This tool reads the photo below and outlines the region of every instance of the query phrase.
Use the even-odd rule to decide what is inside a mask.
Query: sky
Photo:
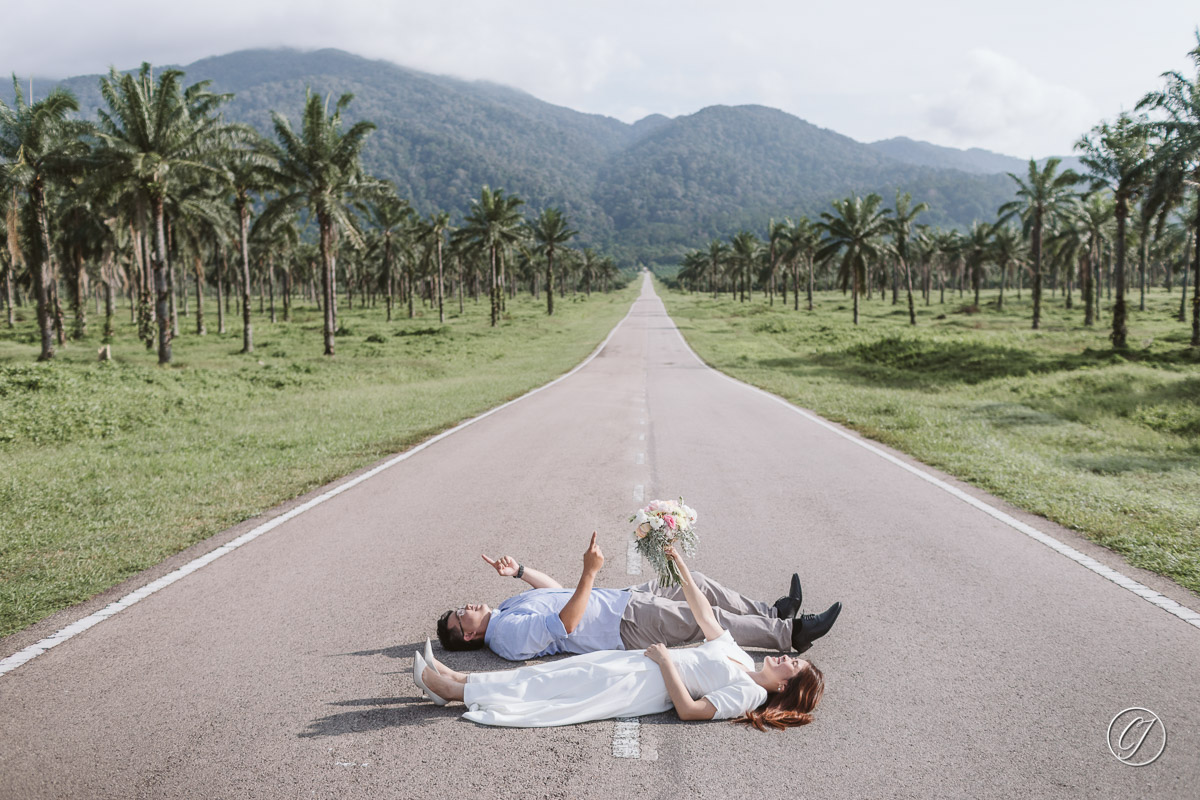
[[[610,0],[432,0],[207,0],[203,3],[135,0],[44,0],[10,5],[0,30],[0,70],[22,76],[64,77],[132,68],[143,62],[184,65],[204,57],[255,47],[336,48],[429,72],[514,86],[551,103],[632,122],[648,114],[685,115],[711,105],[759,104],[775,107],[863,142],[901,136],[959,148],[978,147],[1024,158],[1069,154],[1075,141],[1097,123],[1131,109],[1145,93],[1160,87],[1164,70],[1196,74],[1187,52],[1196,46],[1200,2],[1191,0],[1007,0],[1003,3],[953,0],[831,2]]]

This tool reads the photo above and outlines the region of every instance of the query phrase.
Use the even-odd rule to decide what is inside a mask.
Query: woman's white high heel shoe
[[[424,650],[424,659],[428,667],[434,670],[434,672],[440,675],[441,671],[437,668],[436,661],[433,656],[430,639],[427,637]]]
[[[427,687],[421,677],[427,665],[420,652],[414,654],[414,662],[413,675],[414,681],[418,687],[436,706],[445,706],[449,702],[442,698]]]

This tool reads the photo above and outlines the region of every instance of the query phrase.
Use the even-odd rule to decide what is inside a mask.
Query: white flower
[[[640,525],[643,523],[647,522],[649,518],[645,511],[646,510],[638,510],[636,514],[634,520],[636,524]]]

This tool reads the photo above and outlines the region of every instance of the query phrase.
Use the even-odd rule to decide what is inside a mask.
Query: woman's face
[[[810,662],[795,656],[783,655],[775,657],[768,657],[763,661],[762,673],[774,690],[779,691],[781,686],[808,668]]]

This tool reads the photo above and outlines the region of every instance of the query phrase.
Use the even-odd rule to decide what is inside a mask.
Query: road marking
[[[641,434],[639,434],[639,441],[644,441],[645,439],[645,434],[643,433]]]
[[[640,503],[644,501],[644,486],[639,484],[635,486],[633,494],[635,501]]]
[[[641,562],[641,556],[637,548],[637,541],[631,536],[627,546],[627,574],[632,575],[642,575]]]
[[[999,521],[1043,544],[1084,567],[1126,589],[1156,606],[1200,629],[1200,613],[1177,602],[1080,552],[1074,548],[955,487],[927,472],[911,465],[863,439],[851,434],[826,420],[795,405],[783,398],[721,372],[703,361],[690,346],[668,313],[667,315],[684,347],[698,362],[730,382],[760,394],[783,405],[796,413],[943,490]]]
[[[646,420],[643,418],[639,419],[639,425],[644,425],[646,424]]]
[[[612,748],[613,756],[617,758],[640,758],[640,724],[636,718],[619,718],[615,721]]]
[[[639,452],[636,456],[635,463],[639,465],[644,464],[644,453]]]
[[[327,501],[467,427],[568,378],[586,366],[606,347],[613,336],[629,318],[640,299],[640,295],[631,305],[629,310],[591,354],[567,373],[514,399],[486,411],[409,449],[378,466],[268,521],[248,532],[119,599],[113,603],[0,661],[0,677],[14,670],[52,648],[83,632],[228,553],[233,551],[301,514]]]

